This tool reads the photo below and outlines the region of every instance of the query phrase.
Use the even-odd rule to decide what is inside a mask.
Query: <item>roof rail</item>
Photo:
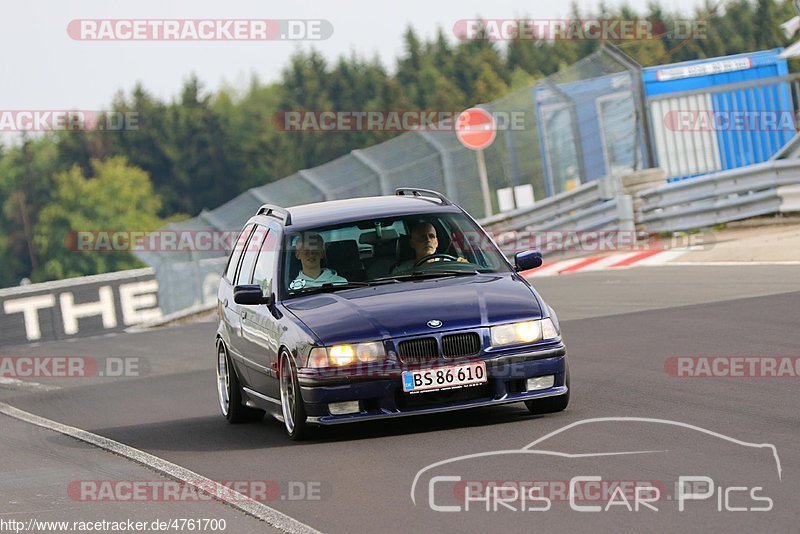
[[[448,205],[452,205],[452,202],[446,197],[440,193],[432,190],[410,187],[400,187],[395,190],[395,195],[400,196],[428,197],[426,199],[430,201],[431,197],[438,199],[443,206]]]
[[[256,215],[263,215],[269,217],[282,218],[285,226],[291,226],[291,216],[287,209],[282,207],[270,204],[264,204],[257,210]]]

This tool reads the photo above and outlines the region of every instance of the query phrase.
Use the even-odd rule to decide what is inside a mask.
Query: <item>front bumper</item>
[[[450,411],[522,401],[562,395],[568,392],[566,384],[566,349],[561,342],[537,350],[507,353],[497,356],[484,355],[476,359],[486,361],[488,381],[480,386],[440,392],[423,392],[412,395],[403,392],[401,376],[404,369],[384,369],[377,373],[370,373],[341,377],[326,377],[300,372],[298,378],[309,424],[327,425]],[[330,415],[328,403],[351,401],[360,400],[360,412],[343,415]],[[556,380],[551,388],[529,392],[524,389],[527,378],[554,375]],[[450,365],[454,362],[437,362],[429,367]]]

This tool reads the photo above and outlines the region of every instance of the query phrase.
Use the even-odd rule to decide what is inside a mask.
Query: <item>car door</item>
[[[241,372],[239,376],[243,381],[245,385],[251,386],[252,382],[254,364],[251,360],[252,349],[249,345],[251,336],[245,331],[249,328],[248,317],[256,306],[236,304],[236,309],[238,313],[238,326],[233,337],[235,350],[238,354],[240,366],[236,366]],[[265,236],[267,232],[266,227],[256,224],[245,246],[233,287],[251,284],[254,267]]]
[[[282,331],[280,322],[272,307],[263,305],[249,306],[242,313],[242,340],[249,369],[252,386],[256,391],[275,400],[279,399],[279,391],[277,378],[278,354],[280,338]],[[274,284],[277,268],[279,233],[278,228],[270,228],[262,240],[249,283],[260,285],[265,296],[275,292]],[[254,234],[262,230],[267,228],[259,227]]]
[[[228,351],[237,369],[242,369],[243,363],[241,349],[241,323],[239,305],[234,302],[233,291],[241,259],[247,243],[254,228],[255,224],[248,224],[244,228],[237,239],[220,283],[220,288],[218,296],[218,308],[223,327],[223,338],[227,345]]]

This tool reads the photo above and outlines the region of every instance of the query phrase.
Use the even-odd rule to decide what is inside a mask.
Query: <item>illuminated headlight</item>
[[[328,349],[329,361],[332,365],[337,366],[349,365],[356,362],[356,351],[354,345],[336,345]]]
[[[369,343],[347,344],[335,345],[327,348],[319,347],[312,349],[309,355],[307,367],[314,368],[339,367],[359,363],[370,363],[384,360],[386,356],[383,344],[380,342],[367,342]]]
[[[557,338],[558,333],[551,319],[548,318],[536,321],[526,321],[496,326],[491,328],[491,340],[492,346],[500,346],[533,343],[538,341]]]

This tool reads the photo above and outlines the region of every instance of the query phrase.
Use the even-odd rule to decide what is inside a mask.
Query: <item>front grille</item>
[[[479,334],[474,332],[467,332],[448,335],[443,336],[442,341],[442,351],[445,358],[454,358],[471,356],[479,353],[481,349],[481,339]]]
[[[438,349],[435,337],[424,337],[403,341],[398,344],[398,354],[404,363],[421,363],[438,359]]]

